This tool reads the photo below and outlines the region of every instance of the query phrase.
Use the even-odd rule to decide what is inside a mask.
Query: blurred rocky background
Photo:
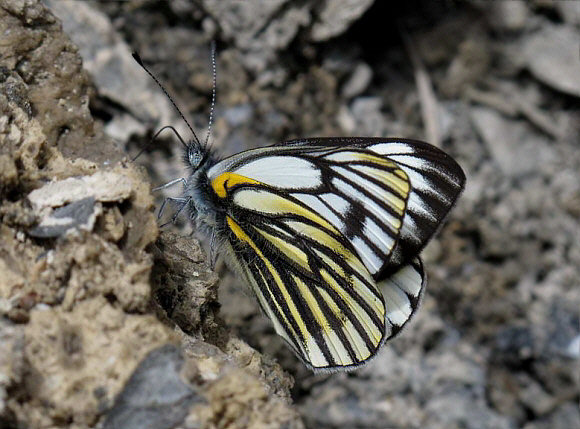
[[[580,428],[580,1],[455,2],[354,0],[172,1],[76,2],[70,1],[0,0],[0,428],[474,428]],[[368,365],[352,373],[313,376],[290,352],[240,283],[219,260],[214,274],[184,216],[159,232],[155,211],[171,192],[150,194],[150,188],[187,174],[181,162],[181,146],[170,130],[146,147],[155,131],[172,124],[186,140],[192,137],[167,98],[130,56],[135,50],[170,93],[203,140],[206,135],[212,95],[211,40],[217,43],[217,95],[210,144],[225,155],[293,138],[321,136],[397,136],[431,141],[455,157],[467,173],[467,188],[448,221],[423,254],[430,282],[421,309],[411,325]],[[145,146],[145,153],[130,161]]]

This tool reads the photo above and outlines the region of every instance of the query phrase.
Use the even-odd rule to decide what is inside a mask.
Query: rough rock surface
[[[303,427],[300,418],[287,402],[291,380],[277,365],[266,360],[241,341],[229,335],[216,315],[218,306],[215,278],[207,269],[196,241],[164,232],[159,236],[150,187],[142,170],[129,161],[88,110],[92,88],[77,49],[63,32],[59,20],[39,1],[5,1],[0,4],[0,169],[0,427],[103,428],[244,427]]]
[[[253,428],[356,428],[415,427],[438,428],[580,428],[580,242],[580,127],[577,42],[580,36],[580,15],[570,2],[516,1],[508,3],[356,2],[361,8],[349,8],[350,1],[200,2],[48,2],[79,50],[61,30],[58,20],[38,1],[1,0],[0,5],[0,357],[0,427],[108,427]],[[440,146],[456,158],[468,175],[467,187],[455,210],[423,255],[430,282],[421,308],[410,326],[367,366],[349,374],[313,375],[291,354],[239,282],[220,261],[212,274],[184,216],[178,219],[173,231],[158,232],[153,211],[167,197],[180,193],[179,185],[152,197],[149,189],[186,174],[178,160],[181,146],[168,130],[136,160],[144,169],[124,159],[125,149],[133,157],[162,125],[174,125],[186,141],[191,135],[159,90],[127,55],[135,50],[166,87],[203,140],[210,110],[212,76],[209,41],[217,40],[217,97],[210,143],[225,155],[297,137],[345,135],[399,136],[424,139],[428,122],[438,125]],[[119,187],[82,188],[99,177],[114,177]]]

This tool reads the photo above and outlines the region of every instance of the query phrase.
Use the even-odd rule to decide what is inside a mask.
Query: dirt
[[[521,1],[482,3],[314,1],[228,2],[77,2],[4,0],[0,2],[0,382],[0,428],[46,428],[358,428],[417,427],[440,428],[580,428],[580,244],[580,60],[578,56],[580,2]],[[217,99],[209,142],[224,155],[299,137],[358,135],[407,137],[430,141],[453,155],[467,173],[467,188],[439,234],[423,253],[430,284],[418,315],[403,333],[385,346],[374,361],[355,372],[316,376],[307,370],[282,342],[245,288],[220,260],[212,271],[207,261],[207,243],[200,244],[185,215],[160,230],[158,225],[172,217],[175,207],[168,207],[160,221],[156,215],[165,197],[178,195],[180,185],[153,194],[150,189],[186,174],[181,158],[181,146],[170,130],[148,145],[153,133],[170,124],[187,140],[192,135],[167,98],[130,56],[136,50],[178,104],[200,138],[205,138],[212,99],[211,40],[217,41]]]

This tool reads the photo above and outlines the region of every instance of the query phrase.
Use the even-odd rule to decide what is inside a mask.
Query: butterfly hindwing
[[[241,267],[263,310],[272,321],[276,331],[312,370],[323,370],[354,369],[372,358],[383,343],[398,334],[417,309],[424,289],[425,279],[421,262],[419,258],[395,272],[387,279],[375,283],[355,254],[344,250],[337,252],[340,248],[339,239],[328,232],[305,222],[302,235],[296,236],[296,230],[279,227],[269,228],[265,225],[245,224],[239,223],[228,217],[228,224],[232,231],[230,242],[237,265]]]
[[[378,282],[378,286],[382,293],[385,301],[386,313],[386,330],[387,334],[385,340],[388,340],[398,334],[414,314],[418,307],[426,284],[426,277],[423,270],[423,266],[420,257],[416,257],[409,263],[399,267],[389,276]]]

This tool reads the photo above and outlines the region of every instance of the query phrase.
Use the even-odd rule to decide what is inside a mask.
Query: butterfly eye
[[[191,145],[188,149],[188,153],[187,160],[190,165],[193,169],[196,169],[201,164],[203,157],[203,153],[197,148]]]

